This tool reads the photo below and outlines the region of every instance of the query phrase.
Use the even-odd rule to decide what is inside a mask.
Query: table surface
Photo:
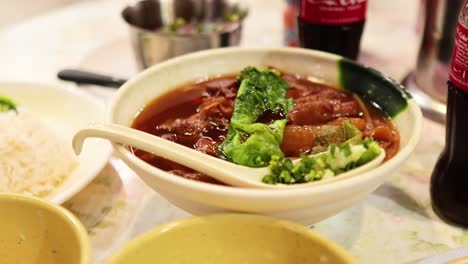
[[[429,195],[429,183],[431,171],[444,143],[444,126],[425,119],[423,128],[424,134],[414,153],[400,169],[388,177],[387,182],[362,201],[337,215],[317,224],[313,228],[351,252],[360,263],[415,263],[424,258],[453,248],[468,246],[468,232],[441,222],[432,212]],[[128,41],[126,27],[120,19],[119,13],[126,1],[120,0],[109,0],[79,3],[9,27],[0,31],[0,80],[29,81],[47,83],[57,83],[56,72],[66,67],[76,67],[129,77],[137,72]],[[114,157],[93,182],[63,206],[76,214],[88,229],[92,242],[95,263],[100,263],[127,241],[161,224],[190,216],[150,189],[120,160]],[[361,61],[376,68],[398,80],[402,80],[413,67],[419,43],[418,0],[375,0],[370,3],[362,47]],[[243,33],[242,47],[278,47],[282,45],[282,11],[285,4],[280,0],[257,0],[248,2],[252,9]],[[115,91],[110,89],[94,87],[78,87],[93,94],[106,103]]]

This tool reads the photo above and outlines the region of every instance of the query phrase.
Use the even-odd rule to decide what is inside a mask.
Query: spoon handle
[[[103,75],[85,71],[73,69],[65,69],[58,72],[57,77],[62,80],[74,82],[78,84],[88,84],[109,87],[117,88],[123,85],[126,81],[125,79],[121,79],[110,76]]]
[[[81,130],[76,133],[73,139],[73,147],[76,153],[79,154],[86,137],[95,137],[108,139],[115,143],[134,147],[141,150],[146,151],[175,162],[205,174],[225,183],[235,186],[272,188],[271,187],[256,180],[241,179],[242,177],[248,177],[252,169],[237,165],[208,155],[178,144],[147,133],[123,126],[111,124],[94,124],[87,128]]]

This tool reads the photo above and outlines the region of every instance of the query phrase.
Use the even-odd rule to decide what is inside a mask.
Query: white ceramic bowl
[[[185,179],[155,168],[136,157],[123,146],[115,144],[116,149],[126,163],[151,187],[177,206],[195,215],[223,212],[243,212],[269,215],[306,224],[312,224],[331,216],[351,206],[376,189],[394,171],[404,162],[417,144],[420,134],[422,122],[422,115],[420,109],[410,95],[400,85],[376,71],[331,54],[309,50],[291,48],[269,49],[226,48],[195,53],[170,60],[152,67],[130,80],[121,88],[113,99],[108,117],[110,123],[130,126],[135,117],[144,106],[159,96],[188,82],[226,74],[236,73],[248,66],[273,66],[285,72],[317,77],[337,86],[352,90],[363,97],[372,98],[392,117],[400,132],[401,138],[400,151],[392,159],[377,168],[352,178],[327,184],[316,185],[309,188],[288,190],[268,190],[237,188],[214,185]]]

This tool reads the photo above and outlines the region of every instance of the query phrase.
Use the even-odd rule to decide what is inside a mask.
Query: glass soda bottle
[[[456,31],[455,42],[455,46],[452,55],[448,85],[447,105],[446,128],[446,139],[445,146],[437,162],[432,174],[430,189],[433,209],[441,218],[448,222],[468,228],[468,0],[466,0],[461,11]]]
[[[299,0],[299,11],[298,20],[299,42],[301,47],[320,50],[337,54],[351,59],[356,60],[358,56],[361,38],[365,23],[367,0]]]

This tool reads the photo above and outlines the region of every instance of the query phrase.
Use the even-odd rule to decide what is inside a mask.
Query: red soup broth
[[[216,148],[225,138],[233,111],[238,85],[235,74],[211,79],[201,82],[184,85],[165,94],[149,103],[137,116],[132,124],[133,128],[149,133],[219,158],[223,158]],[[290,87],[287,96],[294,99],[294,107],[288,114],[289,119],[285,130],[281,148],[287,157],[298,157],[301,153],[309,154],[322,125],[339,125],[348,120],[363,132],[364,137],[373,137],[386,152],[386,160],[392,158],[398,151],[400,140],[398,131],[391,121],[378,109],[370,104],[362,101],[356,96],[348,92],[331,86],[294,75],[281,74]],[[215,179],[173,162],[149,153],[131,147],[132,152],[139,158],[156,167],[182,177],[194,180],[217,184],[222,184]],[[257,121],[267,123],[278,118],[283,118],[266,113]]]

